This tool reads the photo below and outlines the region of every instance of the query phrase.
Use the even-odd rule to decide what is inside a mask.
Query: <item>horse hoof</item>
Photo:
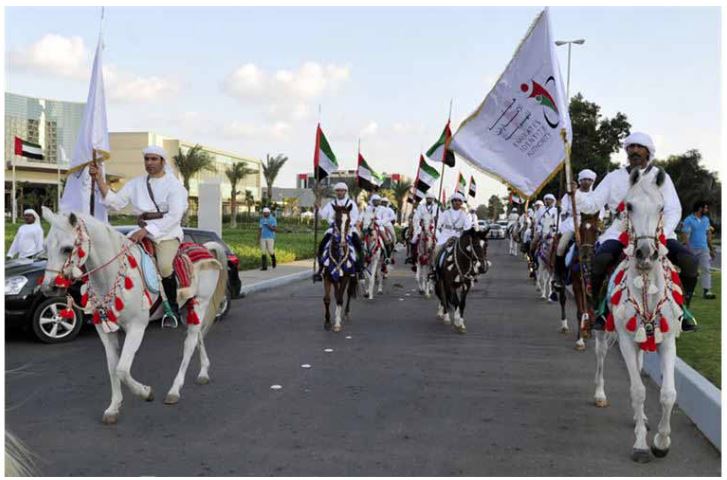
[[[595,406],[599,408],[605,408],[608,406],[608,402],[607,399],[595,399]]]
[[[561,327],[560,332],[561,334],[566,335],[569,333],[569,328],[567,327]]]
[[[631,458],[634,462],[639,463],[649,463],[651,460],[651,456],[649,450],[637,449],[632,450]]]
[[[154,400],[154,395],[153,391],[151,387],[149,387],[149,392],[144,401],[151,402]]]
[[[333,331],[334,333],[338,333],[342,330],[341,326],[337,325],[333,327]]]
[[[586,350],[586,346],[583,344],[576,344],[575,349],[577,351],[584,351]]]
[[[164,404],[169,405],[173,405],[178,403],[179,402],[180,396],[176,394],[168,394],[164,400]]]
[[[211,379],[207,376],[198,376],[196,380],[196,383],[199,385],[204,385],[209,384],[210,380]]]
[[[444,325],[450,325],[452,324],[451,320],[447,319],[443,319],[442,321]]]
[[[662,450],[652,445],[651,450],[655,457],[659,458],[663,458],[667,456],[669,449]]]
[[[324,329],[326,330],[330,330],[331,328],[331,323],[329,322],[325,322],[324,325]]]
[[[425,293],[423,289],[419,289],[418,292],[421,296],[422,295]]]
[[[462,327],[455,327],[456,334],[457,333],[463,335],[467,333],[466,329],[463,325]]]
[[[108,414],[104,413],[102,420],[103,424],[108,425],[113,425],[117,423],[118,421],[119,414],[118,413]]]

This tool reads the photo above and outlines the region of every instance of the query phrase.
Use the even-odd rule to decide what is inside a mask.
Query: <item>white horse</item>
[[[429,276],[432,271],[433,257],[435,242],[434,224],[432,215],[425,211],[424,215],[420,218],[419,233],[417,244],[416,278],[418,286],[419,294],[423,294],[430,299],[433,286]]]
[[[519,247],[521,240],[520,233],[521,235],[521,230],[520,217],[515,221],[510,223],[507,227],[507,233],[509,241],[509,255],[516,256],[518,255]]]
[[[609,345],[616,335],[630,378],[630,394],[634,417],[636,438],[631,457],[634,461],[642,463],[650,461],[644,406],[646,391],[640,375],[643,362],[643,351],[658,351],[661,363],[662,382],[660,396],[662,415],[651,449],[656,457],[665,457],[670,447],[670,415],[676,399],[674,372],[676,353],[676,337],[680,334],[683,295],[678,275],[668,258],[662,223],[664,202],[659,187],[664,182],[665,174],[660,168],[649,168],[642,174],[635,168],[630,177],[631,186],[624,201],[626,216],[621,241],[628,245],[624,250],[626,258],[615,268],[609,302],[613,314],[609,314],[605,332],[596,334],[596,353],[597,363],[594,400],[597,406],[603,407],[607,405],[603,379],[604,362]]]
[[[379,226],[374,212],[367,209],[362,213],[362,230],[365,255],[364,261],[368,274],[368,283],[366,287],[367,296],[370,300],[374,298],[374,290],[376,282],[378,281],[378,286],[377,293],[382,295],[383,289],[384,275],[382,271],[385,257],[385,247],[381,229],[383,228]]]
[[[554,245],[554,241],[556,222],[555,218],[548,215],[544,215],[541,221],[542,229],[540,236],[538,250],[534,253],[538,261],[538,267],[536,277],[536,287],[537,291],[541,292],[541,298],[549,301],[554,301],[552,297],[554,292],[552,286],[553,267],[550,263],[552,249]]]
[[[149,307],[157,298],[146,289],[141,268],[141,249],[110,226],[84,214],[55,215],[50,209],[43,207],[43,218],[52,225],[46,239],[47,265],[42,285],[43,291],[50,293],[58,287],[66,287],[73,281],[87,281],[87,296],[85,312],[93,313],[97,331],[105,349],[111,386],[111,402],[102,417],[105,424],[117,423],[122,402],[121,382],[135,394],[150,402],[154,397],[152,388],[137,381],[131,375],[132,364],[150,320]],[[213,253],[215,260],[205,261],[192,277],[193,304],[182,315],[187,321],[187,331],[181,365],[165,400],[166,405],[178,402],[188,366],[195,349],[199,347],[201,368],[196,382],[200,384],[208,384],[210,363],[203,340],[215,318],[219,306],[224,296],[227,282],[226,258],[222,246],[211,241],[204,245]],[[125,339],[119,356],[119,328],[125,331]],[[87,273],[81,272],[84,266]]]

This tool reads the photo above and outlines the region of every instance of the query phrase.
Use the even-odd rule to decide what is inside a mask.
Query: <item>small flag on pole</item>
[[[426,192],[433,186],[439,178],[440,174],[437,170],[427,163],[423,155],[420,155],[419,167],[415,184],[418,190]]]
[[[466,181],[464,176],[460,171],[458,178],[457,185],[455,189],[455,192],[459,193],[463,196],[466,196],[466,185],[467,187]]]
[[[361,153],[359,153],[358,158],[357,179],[359,187],[370,192],[376,190],[382,185],[382,177],[372,169],[365,160]]]
[[[450,122],[448,121],[440,137],[437,141],[426,153],[427,158],[434,162],[443,163],[452,168],[455,164],[455,160],[454,153],[449,148],[452,137],[452,133],[450,127]]]
[[[42,160],[44,157],[41,146],[37,144],[24,140],[19,137],[15,136],[14,154],[25,157],[35,159]]]
[[[473,176],[472,175],[470,179],[469,190],[469,195],[472,197],[476,197],[477,186],[475,180]]]
[[[314,157],[314,171],[318,180],[322,180],[338,169],[338,163],[326,138],[319,124],[318,125],[316,135],[316,143]]]

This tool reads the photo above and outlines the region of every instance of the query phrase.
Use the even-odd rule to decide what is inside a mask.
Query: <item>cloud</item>
[[[222,132],[224,136],[232,138],[238,137],[253,138],[258,140],[263,139],[271,139],[280,140],[287,139],[292,127],[286,122],[280,121],[265,125],[259,125],[245,122],[233,121],[223,127]]]
[[[362,137],[372,136],[376,134],[379,129],[377,122],[373,121],[371,121],[361,130],[360,135]]]
[[[52,33],[47,33],[34,43],[9,52],[8,57],[9,65],[19,70],[56,77],[70,78],[87,82],[90,78],[93,52],[88,49],[80,36],[67,37]],[[180,92],[179,82],[170,78],[152,75],[145,76],[119,68],[112,64],[105,64],[103,69],[104,75],[104,82],[108,100],[116,102],[149,102]]]
[[[299,120],[307,118],[310,113],[310,103],[324,95],[336,92],[350,77],[350,67],[331,64],[325,65],[315,62],[305,62],[295,70],[281,69],[274,71],[267,71],[252,63],[245,64],[232,71],[223,81],[222,88],[225,93],[241,101],[258,103],[265,106],[266,112],[272,119],[284,119]]]

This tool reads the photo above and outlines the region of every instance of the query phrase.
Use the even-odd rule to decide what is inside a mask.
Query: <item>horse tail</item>
[[[358,294],[358,285],[359,285],[357,276],[354,274],[349,277],[348,288],[348,293],[349,297],[354,298],[356,298]]]
[[[34,454],[14,435],[6,429],[5,434],[5,476],[12,477],[25,476],[30,477],[38,475],[35,467]]]
[[[226,294],[228,279],[227,257],[224,248],[218,242],[207,242],[203,245],[213,254],[220,265],[220,270],[216,286],[206,312],[202,321],[202,336],[204,337],[211,327],[216,317],[220,305]]]

